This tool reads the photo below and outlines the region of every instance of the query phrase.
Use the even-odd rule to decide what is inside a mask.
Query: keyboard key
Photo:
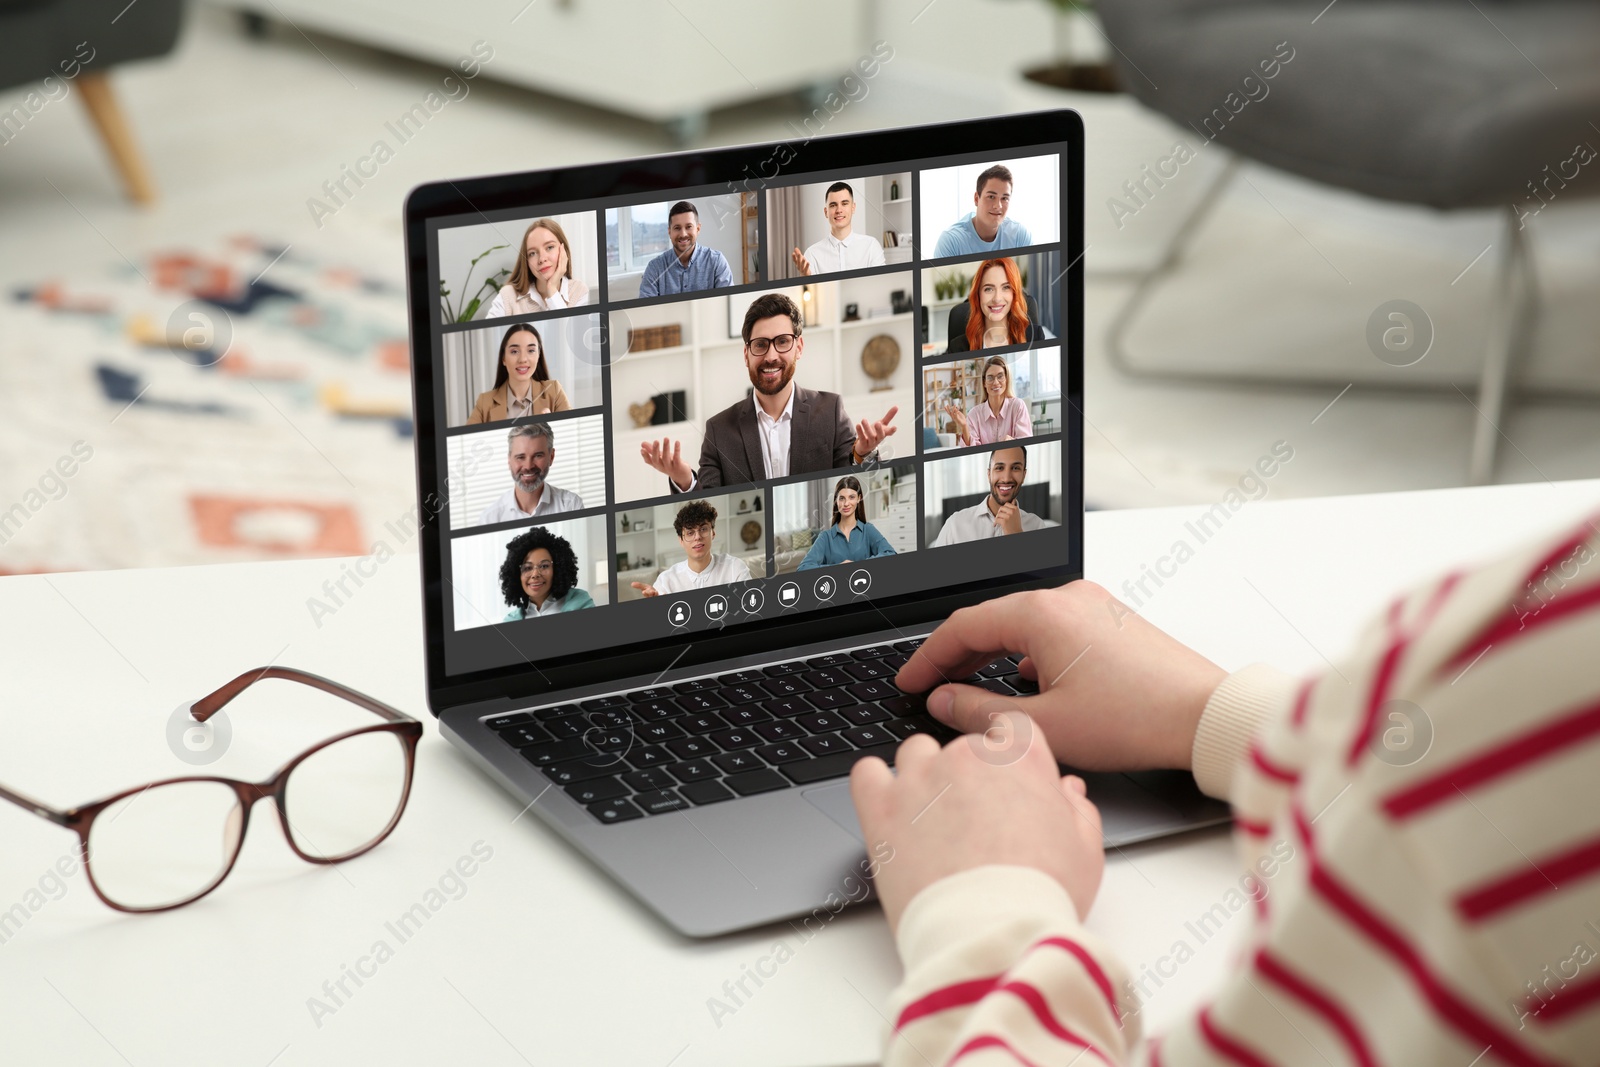
[[[772,696],[781,698],[793,696],[813,690],[812,686],[797,676],[787,676],[785,677],[765,679],[760,685]]]
[[[709,735],[712,740],[723,749],[731,751],[752,747],[762,742],[762,738],[749,729],[741,728],[725,730]]]
[[[689,803],[674,791],[669,789],[638,794],[631,798],[632,802],[648,814],[655,814],[678,810],[688,807]]]
[[[712,757],[711,762],[726,774],[732,775],[760,768],[765,766],[764,760],[752,751],[726,753]]]
[[[526,724],[506,729],[499,734],[502,739],[513,746],[520,748],[529,745],[554,740],[552,733],[531,722]]]
[[[607,731],[625,731],[631,728],[632,719],[627,708],[617,708],[583,713],[582,719],[591,727]]]
[[[628,703],[628,697],[618,694],[588,699],[578,703],[584,711],[598,711],[625,707]]]
[[[1016,666],[1006,659],[1000,659],[984,666],[977,672],[980,676],[988,678],[997,678],[1016,673]]]
[[[917,638],[896,642],[892,646],[896,651],[908,655],[922,645],[925,638]]]
[[[864,725],[888,720],[892,716],[880,707],[872,705],[857,705],[838,709],[836,713],[853,725]]]
[[[568,715],[549,720],[543,723],[543,728],[549,732],[555,739],[581,738],[590,725],[581,715]]]
[[[1023,678],[1019,676],[1009,676],[1005,678],[1006,683],[1016,690],[1019,695],[1033,695],[1039,693],[1040,689],[1037,681]]]
[[[720,771],[707,760],[702,759],[673,764],[666,767],[667,772],[680,782],[688,783],[718,779],[721,775]]]
[[[716,689],[720,687],[718,680],[711,678],[703,678],[681,683],[671,687],[676,694],[694,694]]]
[[[625,696],[635,705],[652,702],[669,701],[673,695],[671,687],[661,686],[632,691]]]
[[[858,661],[865,661],[883,658],[894,654],[893,645],[881,645],[857,650],[851,653],[852,658]]]
[[[893,744],[897,739],[888,731],[881,726],[875,725],[855,727],[843,732],[842,736],[853,744],[860,748],[866,748],[888,744]]]
[[[715,710],[729,706],[729,702],[717,693],[709,692],[698,692],[678,697],[677,702],[686,710],[692,713]]]
[[[613,775],[618,772],[628,770],[628,766],[609,754],[597,757],[576,760],[545,767],[544,774],[559,786],[583,782]]]
[[[846,691],[853,695],[859,701],[869,701],[889,698],[902,694],[892,683],[881,680],[873,680],[854,684],[847,687]]]
[[[633,718],[637,721],[644,722],[659,722],[673,717],[682,713],[681,707],[672,700],[654,700],[635,703],[630,710]]]
[[[549,766],[559,763],[582,758],[591,755],[592,751],[581,738],[569,738],[526,747],[521,750],[524,757],[536,766]]]
[[[650,792],[673,787],[677,782],[665,769],[658,767],[645,770],[639,770],[620,775],[621,781],[637,792]]]
[[[772,742],[792,740],[804,736],[806,732],[794,723],[784,720],[775,720],[758,724],[753,728],[754,732],[767,741]]]
[[[829,733],[845,729],[851,724],[835,712],[821,711],[800,716],[793,720],[812,733]]]
[[[636,735],[642,740],[648,743],[654,744],[685,737],[686,733],[681,727],[670,721],[640,725],[635,728]]]
[[[736,795],[718,781],[703,781],[680,786],[678,792],[695,805],[704,805],[732,798]]]
[[[562,704],[536,709],[532,712],[538,720],[542,722],[564,716],[577,714],[581,711],[576,704]]]
[[[819,689],[824,689],[836,686],[841,686],[855,680],[852,676],[839,669],[819,669],[809,671],[796,676]]]
[[[691,734],[705,734],[726,728],[726,724],[719,716],[712,714],[699,714],[677,720],[677,725]]]
[[[836,688],[820,690],[806,695],[806,699],[818,708],[827,709],[839,708],[857,703],[857,699],[845,690]]]
[[[835,653],[812,658],[806,661],[806,665],[811,668],[830,668],[841,667],[851,662],[852,658],[849,653]]]
[[[815,710],[814,706],[799,696],[766,701],[761,706],[772,715],[781,718],[788,718]]]
[[[897,653],[885,658],[881,661],[893,671],[898,672],[909,660],[909,656],[902,653]]]
[[[518,712],[485,720],[485,725],[489,728],[497,731],[507,729],[511,727],[533,722],[535,717],[531,712]]]
[[[664,747],[682,760],[692,760],[716,754],[721,750],[706,737],[690,736],[667,742]]]
[[[565,792],[579,803],[588,804],[628,795],[629,790],[616,777],[608,776],[579,784],[566,785]]]
[[[603,731],[591,728],[583,734],[579,741],[591,752],[622,754],[633,748],[635,743],[631,732],[628,728],[612,731]]]
[[[949,732],[943,725],[928,717],[920,718],[904,718],[894,719],[882,724],[882,728],[890,731],[897,738],[903,740],[915,733],[925,733],[940,739]]]
[[[731,727],[745,727],[770,720],[772,716],[767,712],[758,707],[737,707],[725,709],[719,713],[721,718]]]
[[[854,663],[847,666],[844,670],[850,677],[856,680],[891,679],[896,672],[881,661],[874,660],[862,663]]]
[[[811,754],[793,742],[786,741],[762,746],[755,750],[769,763],[776,765],[810,758]]]
[[[625,758],[628,764],[637,769],[645,769],[659,766],[677,761],[676,757],[661,746],[647,745],[633,749],[626,754]]]
[[[769,695],[766,691],[755,684],[747,684],[731,686],[721,691],[719,695],[725,697],[733,706],[758,704],[768,699]]]
[[[730,687],[751,684],[765,677],[761,669],[747,669],[728,673],[719,676],[718,679],[725,688]]]
[[[769,769],[763,769],[733,775],[723,780],[723,784],[742,796],[788,788],[791,783],[776,771]]]
[[[979,677],[968,681],[968,683],[991,691],[1003,696],[1015,696],[1017,691],[1000,679]]]
[[[826,756],[850,750],[852,746],[837,734],[830,733],[802,738],[800,744],[806,751],[815,756]]]
[[[879,700],[879,706],[895,715],[901,717],[924,713],[926,709],[926,694],[903,694]]]
[[[803,672],[809,668],[802,660],[777,664],[766,667],[763,672],[766,678],[775,678]]]
[[[588,805],[588,810],[602,822],[620,822],[642,817],[642,813],[625,798],[616,798]]]
[[[781,769],[782,773],[797,784],[807,784],[847,775],[856,761],[869,756],[879,756],[892,766],[895,746],[890,744],[883,744],[872,748],[854,750],[785,765]]]

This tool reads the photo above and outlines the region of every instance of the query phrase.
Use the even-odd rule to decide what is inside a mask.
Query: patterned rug
[[[0,573],[172,565],[286,557],[366,554],[383,538],[396,550],[413,503],[412,431],[403,286],[345,263],[324,261],[269,240],[241,235],[204,248],[162,248],[91,264],[80,274],[12,282],[0,332],[0,400],[9,416],[0,423]]]

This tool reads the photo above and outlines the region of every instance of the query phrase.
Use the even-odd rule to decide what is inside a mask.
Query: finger
[[[1030,658],[1025,656],[1017,665],[1019,675],[1025,679],[1037,683],[1038,681],[1038,671],[1037,664]]]
[[[995,715],[1016,711],[1032,715],[1041,699],[1041,695],[1009,697],[1001,697],[989,690],[974,686],[955,683],[939,687],[930,694],[928,700],[929,713],[936,719],[965,733],[980,734],[996,727]]]
[[[889,794],[895,784],[895,775],[880,757],[873,756],[858,760],[853,766],[849,776],[850,792],[864,835],[870,840],[884,836],[875,830],[875,825],[886,807]]]
[[[942,747],[939,742],[927,734],[914,733],[902,741],[896,752],[896,769],[899,776],[903,778],[921,773],[939,754]]]
[[[897,405],[890,408],[881,421],[886,424],[892,421],[898,411],[898,407]]]
[[[1081,827],[1085,832],[1087,837],[1097,843],[1103,840],[1103,826],[1099,809],[1087,796],[1086,785],[1082,793],[1069,786],[1064,791],[1065,797],[1078,816],[1083,820]],[[1068,776],[1077,780],[1081,787],[1085,784],[1075,776]]]
[[[635,581],[630,583],[631,587],[637,590],[642,590],[646,589],[646,584]]]
[[[1061,784],[1064,792],[1075,793],[1079,796],[1086,796],[1087,788],[1086,784],[1082,778],[1072,773],[1061,777]]]
[[[1031,652],[1031,642],[1037,639],[1037,618],[1027,610],[1027,594],[1014,594],[955,611],[916,651],[896,676],[896,685],[908,692],[923,692],[940,683],[964,677],[1002,652]]]

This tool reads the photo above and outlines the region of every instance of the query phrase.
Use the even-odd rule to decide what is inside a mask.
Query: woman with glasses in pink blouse
[[[985,363],[983,369],[984,400],[965,413],[949,403],[944,408],[954,421],[958,443],[964,446],[991,445],[1006,441],[1026,439],[1032,436],[1031,416],[1026,402],[1015,396],[1009,363],[1003,356],[992,356]]]

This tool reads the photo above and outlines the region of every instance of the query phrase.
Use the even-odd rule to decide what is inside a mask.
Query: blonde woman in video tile
[[[983,386],[986,399],[963,414],[954,404],[946,404],[945,409],[955,422],[957,440],[964,446],[991,445],[1006,441],[1025,439],[1032,436],[1031,417],[1027,403],[1014,395],[1011,370],[1008,362],[1003,356],[992,356],[985,362],[983,370]]]
[[[508,283],[502,287],[490,304],[485,317],[492,318],[585,305],[590,300],[587,284],[572,275],[570,244],[561,225],[551,217],[533,221],[525,232],[522,244],[523,251]]]
[[[487,423],[569,410],[572,406],[559,381],[550,378],[541,336],[534,325],[523,323],[509,327],[501,341],[499,362],[493,387],[479,395],[467,420],[468,424]]]

